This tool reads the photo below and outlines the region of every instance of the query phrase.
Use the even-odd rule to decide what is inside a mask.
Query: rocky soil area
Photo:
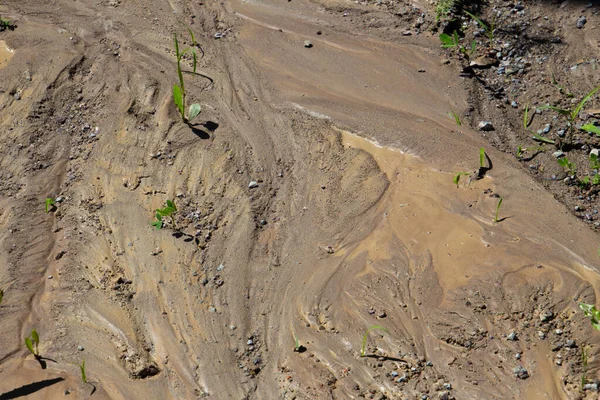
[[[577,304],[596,304],[600,288],[597,165],[593,163],[600,137],[581,128],[600,125],[600,90],[581,101],[599,85],[600,4],[492,1],[485,3],[320,0],[262,1],[114,0],[9,0],[0,6],[0,273],[0,398],[216,399],[595,399],[599,397],[600,338]],[[182,60],[188,103],[200,103],[202,113],[191,123],[182,122],[171,92],[178,79],[173,36],[176,32],[182,49],[192,47],[198,55],[196,72],[190,52]],[[178,209],[160,230],[150,225],[169,199]],[[24,342],[34,329],[40,334],[39,356],[31,355]],[[485,148],[484,166],[480,166],[479,149]],[[455,41],[443,49],[441,36]],[[78,366],[85,360],[86,383]]]

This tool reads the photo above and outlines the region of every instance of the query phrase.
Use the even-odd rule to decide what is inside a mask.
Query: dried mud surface
[[[485,147],[494,167],[480,180],[463,178],[457,187],[452,181],[456,171],[476,170],[478,149],[488,143],[480,134],[447,118],[448,106],[467,110],[471,93],[452,66],[440,64],[439,40],[430,34],[401,36],[430,6],[418,3],[382,9],[371,3],[236,0],[221,2],[95,0],[38,2],[19,0],[0,5],[0,13],[16,22],[17,28],[0,34],[0,210],[0,286],[5,292],[0,309],[0,398],[213,399],[548,399],[597,398],[596,392],[579,388],[583,372],[591,384],[598,378],[600,340],[577,307],[576,300],[595,304],[599,286],[597,236],[509,154]],[[185,74],[189,99],[204,107],[197,124],[189,126],[179,121],[170,93],[177,80],[172,32],[184,33],[189,24],[203,50],[197,75]],[[180,235],[150,227],[153,210],[174,198]],[[33,327],[40,333],[43,369],[21,344]],[[360,356],[362,335],[373,324],[388,330],[370,332],[365,357]],[[85,359],[89,384],[81,384],[77,364]],[[52,212],[44,212],[45,197],[61,198]],[[499,224],[492,221],[499,195],[503,198]],[[580,360],[584,348],[590,357],[586,367]],[[295,336],[305,351],[294,352]]]

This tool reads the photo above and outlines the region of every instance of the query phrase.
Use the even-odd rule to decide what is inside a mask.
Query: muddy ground
[[[577,163],[580,177],[594,172],[586,168],[587,156],[599,140],[575,129],[574,140],[565,146],[558,131],[566,125],[548,110],[540,110],[527,129],[522,126],[524,106],[568,105],[587,94],[598,81],[598,5],[495,2],[471,9],[486,19],[497,19],[495,43],[488,48],[478,26],[461,14],[465,42],[478,41],[474,55],[440,49],[439,33],[453,30],[452,14],[436,22],[435,5],[423,2],[273,1],[56,0],[50,1],[9,0],[0,5],[0,15],[14,25],[0,33],[0,284],[5,294],[0,307],[0,398],[221,399],[598,399],[600,335],[578,309],[577,302],[595,304],[600,282],[595,189],[565,175],[552,153],[560,150]],[[173,32],[189,47],[188,25],[199,44],[198,74],[191,74],[191,57],[185,58],[187,100],[200,103],[204,111],[189,126],[180,120],[170,92],[177,79]],[[169,220],[161,231],[151,226],[155,211],[169,199],[176,201],[176,230]],[[553,125],[544,135],[556,144],[517,156],[516,149],[537,146],[530,137],[549,123]],[[23,340],[35,328],[40,336],[38,360],[28,352]],[[596,94],[576,122],[592,122],[600,103]],[[484,147],[493,167],[477,178],[480,147]],[[363,334],[373,324],[387,329],[369,332],[364,358],[360,356]],[[82,383],[78,365],[85,359],[87,383]],[[495,130],[477,130],[481,121],[491,121]],[[54,198],[56,205],[45,212],[45,198]],[[459,127],[447,113],[452,110],[462,119]],[[457,171],[470,171],[455,185]],[[500,197],[499,222],[493,218]],[[587,24],[576,27],[583,14]]]

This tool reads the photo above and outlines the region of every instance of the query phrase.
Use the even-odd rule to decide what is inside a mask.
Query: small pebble
[[[308,40],[307,39],[304,43],[304,47],[307,48],[311,48],[313,47],[312,43]]]
[[[478,129],[482,131],[492,131],[495,129],[492,123],[488,121],[480,121],[478,125]]]
[[[520,379],[527,379],[529,376],[528,370],[521,366],[520,366],[513,368],[513,370],[512,371],[515,376]]]
[[[78,352],[79,351],[83,351],[84,349],[84,347],[80,345],[77,347]]]
[[[250,189],[258,187],[258,183],[255,181],[251,181],[248,186]]]
[[[585,25],[587,21],[586,17],[585,16],[581,16],[577,21],[576,23],[576,27],[579,29],[582,29]]]

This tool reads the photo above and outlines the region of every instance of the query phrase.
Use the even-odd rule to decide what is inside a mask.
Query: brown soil
[[[502,98],[488,97],[482,79],[491,80],[496,70],[477,71],[468,79],[458,75],[467,60],[440,50],[432,5],[325,0],[193,2],[189,1],[59,0],[48,1],[10,0],[0,7],[0,15],[17,25],[0,33],[0,286],[5,292],[0,308],[0,398],[219,399],[545,399],[598,398],[592,386],[600,377],[600,337],[577,307],[577,302],[595,303],[600,286],[598,236],[570,211],[580,192],[543,174],[557,163],[550,152],[542,154],[536,169],[514,158],[514,147],[531,135],[516,128],[523,117]],[[549,70],[577,57],[597,54],[598,16],[589,11],[586,28],[577,31],[570,6],[527,5],[564,25],[560,52],[548,46]],[[187,38],[185,24],[191,27],[202,49],[197,74],[185,73],[189,102],[199,102],[204,109],[195,125],[181,123],[170,93],[177,80],[172,34]],[[150,226],[154,212],[170,198],[178,205],[177,234],[169,223],[162,231]],[[484,147],[494,166],[479,180],[474,173],[454,185],[455,172],[477,170],[479,147]],[[40,332],[40,362],[22,344],[32,328]],[[547,89],[538,84],[515,95],[520,105]],[[493,121],[497,131],[483,135],[471,128],[484,118]],[[360,357],[363,333],[373,324],[387,328],[370,332],[365,357]],[[598,74],[585,68],[586,83],[573,84],[580,96]],[[77,364],[85,359],[88,384],[82,384]],[[462,127],[446,114],[451,108],[464,115]],[[47,196],[58,200],[49,214],[43,208]],[[492,222],[499,197],[503,198],[499,222]],[[532,69],[526,73],[547,80],[549,73]],[[532,128],[537,130],[550,115],[546,110]],[[294,352],[295,337],[304,351]],[[583,374],[589,387],[580,387]]]

